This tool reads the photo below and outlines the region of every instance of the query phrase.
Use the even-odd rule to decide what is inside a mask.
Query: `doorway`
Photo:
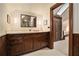
[[[73,40],[72,40],[72,32],[73,32],[73,28],[72,25],[73,23],[72,23],[72,17],[73,17],[73,4],[70,3],[70,4],[68,4],[68,12],[70,13],[68,15],[69,17],[68,17],[69,19],[68,20],[69,22],[67,22],[69,25],[67,25],[67,31],[69,32],[67,34],[65,30],[62,29],[63,26],[63,23],[58,20],[62,20],[63,22],[62,17],[59,16],[63,10],[62,11],[60,10],[63,5],[66,5],[62,3],[58,3],[56,4],[50,8],[50,20],[51,20],[50,26],[51,25],[51,31],[50,31],[50,42],[52,45],[50,45],[50,48],[56,48],[54,47],[55,44],[54,43],[55,40],[59,41],[58,40],[62,40],[62,39],[65,40],[66,38],[68,38],[68,43],[66,45],[68,45],[69,47],[68,47],[68,55],[72,56],[73,55]],[[58,12],[59,11],[59,13],[58,13],[59,15],[58,15],[57,14],[55,15],[54,11],[56,9],[56,11],[55,12]],[[56,24],[58,22],[61,23],[58,25]],[[58,19],[56,23],[56,21],[55,18]],[[57,40],[57,38],[60,38]],[[59,31],[58,29],[60,29]],[[67,7],[67,6],[64,6]],[[63,7],[65,9],[64,7]],[[61,18],[59,19],[59,18]],[[58,27],[60,27],[58,28]],[[60,35],[58,36],[58,35]],[[61,11],[61,12],[60,12]],[[64,17],[64,16],[63,16]],[[57,17],[57,18],[56,17]]]

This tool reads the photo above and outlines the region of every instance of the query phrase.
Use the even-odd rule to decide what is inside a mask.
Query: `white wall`
[[[79,33],[79,4],[75,3],[73,5],[73,33]]]
[[[39,27],[42,26],[44,27],[42,27],[44,31],[48,30],[46,31],[50,30],[46,27],[50,26],[50,7],[54,4],[45,3],[41,4],[43,3],[37,4],[39,3],[35,4],[31,4],[31,8],[30,6],[31,12],[32,12],[40,16],[42,16],[41,20],[39,17],[39,20],[42,24],[41,23]],[[49,21],[48,22],[48,24],[46,25],[43,24],[45,20]]]
[[[20,19],[16,19],[16,20],[14,18],[17,18],[18,17],[18,12],[27,11],[29,12],[30,11],[30,7],[29,6],[30,6],[30,4],[16,4],[15,2],[14,4],[5,4],[6,7],[6,15],[9,14],[10,18],[9,21],[11,22],[8,24],[7,21],[6,21],[7,26],[6,27],[7,27],[7,34],[9,31],[11,34],[12,32],[19,32],[19,31],[22,31],[23,32],[26,31],[26,29],[24,29],[23,30],[20,28],[20,24],[19,24],[20,23]],[[17,22],[15,23],[15,21]],[[7,19],[6,20],[7,20]]]
[[[28,4],[26,3],[26,4],[5,4],[6,7],[6,14],[15,14],[18,15],[18,13],[29,13],[30,12],[31,14],[33,14],[37,16],[37,18],[41,24],[39,26],[37,26],[37,28],[33,28],[34,31],[36,30],[36,31],[39,30],[39,31],[50,31],[50,29],[48,29],[47,27],[50,26],[50,8],[53,4],[49,4],[49,3],[37,3],[37,4],[30,3]],[[12,24],[7,24],[7,32],[9,33],[9,32],[28,32],[28,31],[30,28],[22,28],[20,27],[20,20],[17,19],[16,24],[15,23],[13,23],[14,22],[14,19],[11,18],[12,19]],[[44,22],[45,20],[48,20],[48,24],[47,25],[44,25]],[[17,11],[16,11],[17,10]],[[16,12],[15,11],[16,11]],[[17,13],[17,14],[16,13]]]
[[[70,8],[66,9],[64,13],[62,15],[62,32],[63,30],[65,35],[68,34],[69,34],[69,9]]]
[[[6,16],[5,13],[5,8],[4,4],[0,4],[0,36],[2,36],[6,34],[6,29],[5,24],[6,26],[5,21]]]

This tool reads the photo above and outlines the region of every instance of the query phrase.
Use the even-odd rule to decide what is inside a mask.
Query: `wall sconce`
[[[10,24],[10,17],[8,13],[7,16],[7,23]]]
[[[47,25],[47,20],[44,20],[44,25]]]

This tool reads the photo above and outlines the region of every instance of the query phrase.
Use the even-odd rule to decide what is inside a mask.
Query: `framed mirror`
[[[36,27],[36,16],[27,15],[25,14],[21,14],[21,27]]]

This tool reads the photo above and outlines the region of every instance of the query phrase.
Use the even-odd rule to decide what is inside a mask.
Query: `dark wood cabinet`
[[[7,35],[8,45],[8,55],[18,55],[29,52],[42,48],[48,46],[48,41],[49,33],[31,33],[29,34],[9,34]]]
[[[27,35],[24,35],[24,40],[23,45],[24,43],[24,50],[23,48],[24,52],[27,52],[32,51],[33,47],[33,42],[32,38],[28,36],[27,38]]]
[[[27,36],[29,35],[24,34],[26,35],[19,34],[21,35],[17,34],[12,34],[14,35],[7,35],[8,41],[8,46],[9,52],[8,50],[8,55],[19,55],[23,53],[28,52],[32,50],[32,46],[33,42],[32,43],[33,40],[28,38]]]
[[[47,46],[48,44],[48,35],[45,33],[41,34],[43,35],[39,34],[33,39],[34,41],[34,50],[42,48]]]
[[[8,48],[8,55],[17,55],[22,53],[23,51],[23,45],[24,47],[23,41],[23,37],[22,36],[24,35],[19,36],[21,35],[7,35],[8,37],[7,36]]]
[[[1,36],[3,37],[0,37],[0,56],[5,56],[6,54],[6,40],[5,36]]]

